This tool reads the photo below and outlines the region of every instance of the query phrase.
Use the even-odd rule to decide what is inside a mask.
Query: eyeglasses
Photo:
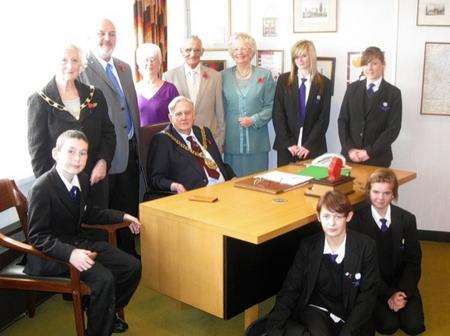
[[[186,49],[182,49],[185,50],[183,51],[189,54],[192,52],[194,52],[194,54],[200,54],[202,51],[202,49],[184,48]]]

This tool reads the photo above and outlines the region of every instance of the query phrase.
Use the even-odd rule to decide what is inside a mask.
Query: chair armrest
[[[81,224],[81,227],[87,229],[99,229],[107,232],[108,236],[108,242],[112,245],[116,247],[117,247],[117,238],[116,231],[119,229],[126,228],[130,225],[129,224],[128,222],[120,222],[122,223],[108,224]]]

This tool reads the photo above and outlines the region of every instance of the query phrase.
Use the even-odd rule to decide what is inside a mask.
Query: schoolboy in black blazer
[[[292,61],[292,71],[281,75],[278,79],[275,93],[272,118],[276,135],[273,148],[277,151],[277,165],[281,166],[300,159],[311,159],[327,152],[326,133],[329,122],[331,94],[331,83],[329,79],[317,72],[315,47],[312,42],[304,40],[296,43],[291,49]],[[306,100],[304,120],[300,121],[299,103],[299,72],[308,76],[306,83],[309,87],[309,93]],[[302,126],[302,133],[301,146],[298,146],[299,134]],[[303,148],[296,151],[294,146]]]
[[[381,287],[374,315],[375,330],[383,334],[393,334],[399,329],[410,335],[416,335],[421,333],[425,330],[423,308],[418,286],[421,274],[421,250],[419,242],[415,216],[409,212],[392,204],[392,200],[397,198],[398,192],[398,183],[394,173],[388,169],[379,169],[370,176],[367,185],[369,203],[356,212],[355,220],[351,222],[350,227],[371,237],[376,241],[381,278]]]
[[[348,87],[343,100],[338,121],[338,129],[343,155],[352,162],[383,167],[389,167],[393,158],[391,146],[396,139],[401,129],[402,103],[400,90],[383,79],[384,63],[384,56],[380,49],[373,47],[369,47],[363,52],[362,61],[364,68],[365,80],[352,82]]]
[[[312,236],[301,241],[299,250],[281,290],[277,296],[275,305],[267,320],[265,327],[267,335],[312,335],[341,336],[348,335],[361,336],[374,334],[371,319],[372,311],[377,297],[379,277],[375,246],[374,241],[364,235],[346,229],[347,223],[352,217],[351,206],[346,196],[339,192],[332,192],[326,194],[320,199],[317,206],[318,216],[324,232]]]
[[[81,223],[105,224],[129,221],[132,232],[139,233],[140,223],[136,218],[119,211],[93,207],[88,198],[90,184],[87,175],[81,172],[86,164],[88,147],[86,136],[81,131],[69,130],[60,135],[52,152],[57,165],[38,178],[30,190],[29,203],[29,224],[28,241],[35,247],[46,254],[60,260],[69,262],[81,272],[79,277],[91,288],[91,293],[87,313],[88,318],[87,335],[109,335],[114,331],[125,331],[128,325],[115,316],[115,309],[126,306],[138,285],[141,273],[141,264],[136,258],[102,241],[93,241],[83,237],[81,233]],[[32,256],[28,256],[25,270],[27,274],[44,276],[49,275],[68,275],[68,270],[64,265]],[[93,252],[97,254],[94,261]]]

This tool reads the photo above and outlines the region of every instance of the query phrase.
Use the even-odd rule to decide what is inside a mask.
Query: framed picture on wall
[[[203,43],[204,50],[219,50],[227,48],[228,41],[231,31],[231,0],[216,0],[212,1],[208,0],[185,0],[186,7],[187,37],[194,35],[199,36]]]
[[[283,73],[284,69],[284,50],[257,50],[257,65],[263,68],[270,70],[275,81],[277,81],[279,75]]]
[[[362,52],[348,52],[347,57],[347,80],[346,78],[347,85],[357,80],[361,80],[364,79],[363,71],[361,63],[361,60]]]
[[[263,17],[262,20],[263,27],[262,29],[263,37],[276,37],[277,35],[277,18],[275,17]]]
[[[421,114],[428,115],[441,115],[450,116],[450,80],[449,82],[450,74],[450,43],[448,42],[443,43],[433,42],[426,42],[425,44],[423,74],[422,91],[421,104]]]
[[[317,66],[318,72],[325,76],[329,79],[331,80],[331,93],[333,96],[334,92],[335,72],[335,70],[336,58],[332,57],[317,57]]]
[[[337,0],[293,0],[293,33],[308,32],[337,32]]]
[[[219,72],[225,69],[226,67],[226,60],[202,60],[202,64]]]
[[[450,26],[450,0],[418,0],[417,5],[417,26]]]

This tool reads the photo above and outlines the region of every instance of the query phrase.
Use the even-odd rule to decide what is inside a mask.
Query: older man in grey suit
[[[139,159],[139,131],[140,127],[136,93],[130,66],[126,63],[112,56],[116,43],[116,30],[114,24],[109,19],[104,19],[99,22],[96,33],[96,45],[89,54],[87,67],[80,77],[81,81],[99,88],[105,96],[108,106],[108,112],[115,129],[116,137],[116,147],[108,177],[109,183],[110,208],[124,211],[134,216],[138,215],[140,166]],[[123,229],[118,232],[118,247],[131,254],[136,255],[134,238],[128,230]]]
[[[163,79],[174,84],[182,96],[189,97],[195,104],[196,117],[195,124],[199,126],[206,126],[211,130],[214,138],[220,150],[222,151],[225,132],[224,118],[221,77],[218,72],[201,64],[200,60],[203,53],[202,41],[196,36],[192,36],[186,40],[185,44],[180,50],[185,62],[184,64],[163,74]]]

